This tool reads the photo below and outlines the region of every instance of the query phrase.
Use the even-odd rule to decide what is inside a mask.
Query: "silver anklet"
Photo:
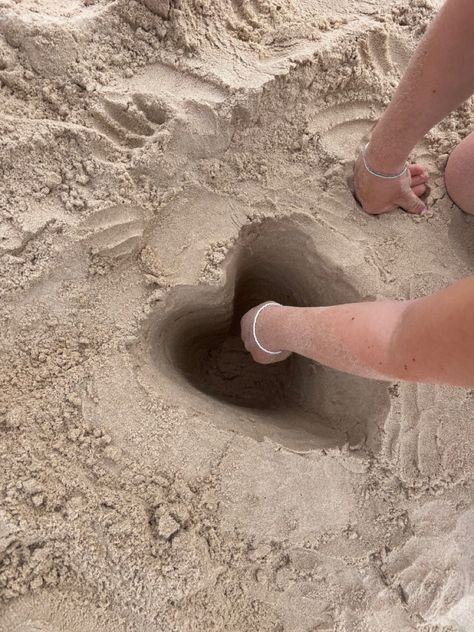
[[[268,354],[273,355],[278,355],[282,353],[282,351],[271,351],[262,346],[258,340],[256,334],[256,327],[257,319],[260,313],[267,307],[271,305],[276,305],[281,306],[278,302],[270,301],[261,306],[257,311],[254,318],[252,328],[252,332],[255,342],[259,348],[261,350]]]
[[[367,171],[371,174],[377,177],[385,179],[395,179],[400,177],[404,175],[408,168],[408,164],[406,162],[405,166],[401,172],[397,174],[388,174],[377,171],[373,169],[368,165],[366,157],[366,151],[369,144],[367,143],[364,148],[362,152],[362,157],[364,165]]]

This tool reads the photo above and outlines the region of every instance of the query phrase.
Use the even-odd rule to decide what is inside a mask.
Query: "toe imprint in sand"
[[[166,110],[157,103],[150,104],[143,95],[126,96],[110,94],[102,99],[102,107],[95,108],[92,113],[93,123],[97,130],[106,136],[114,143],[130,148],[142,147],[148,138],[154,134],[157,128],[165,123],[168,118]]]

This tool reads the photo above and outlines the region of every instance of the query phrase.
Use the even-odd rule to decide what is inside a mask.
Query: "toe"
[[[419,197],[420,197],[425,193],[426,189],[426,185],[424,184],[419,184],[415,186],[412,186],[412,189],[413,193]]]
[[[419,163],[409,164],[409,169],[411,177],[417,176],[424,175],[428,178],[428,174],[427,169],[421,164]]]
[[[421,175],[412,176],[411,179],[411,186],[412,188],[421,184],[425,184],[428,180],[428,177],[424,174],[419,174]]]

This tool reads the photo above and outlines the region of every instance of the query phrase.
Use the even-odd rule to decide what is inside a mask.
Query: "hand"
[[[285,360],[291,355],[291,352],[283,351],[277,355],[269,354],[260,349],[255,340],[253,333],[253,326],[254,320],[259,309],[267,303],[262,303],[248,311],[241,319],[241,336],[246,350],[251,353],[253,360],[261,364],[271,364]],[[256,326],[256,334],[260,344],[273,351],[279,349],[271,345],[271,332],[265,330],[265,317],[269,315],[269,312],[278,309],[282,307],[278,305],[268,305],[258,316]]]
[[[429,177],[426,170],[421,164],[411,164],[405,174],[395,179],[385,179],[375,176],[366,170],[361,154],[355,163],[354,176],[355,195],[365,211],[370,214],[379,214],[392,211],[399,207],[413,214],[421,214],[426,211],[426,207],[420,197],[426,190],[426,183]]]

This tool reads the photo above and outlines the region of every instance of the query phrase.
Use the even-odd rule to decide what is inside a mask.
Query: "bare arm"
[[[402,167],[415,144],[437,123],[470,96],[474,91],[474,2],[470,0],[447,0],[423,38],[406,71],[389,106],[374,130],[367,154],[369,160],[373,161],[383,171],[396,171]]]
[[[261,344],[268,349],[295,352],[342,371],[378,379],[400,379],[430,383],[444,383],[474,388],[474,276],[454,284],[435,294],[413,301],[386,301],[350,304],[318,308],[302,308],[271,306],[262,311],[258,319],[256,333]],[[257,361],[266,362],[278,360],[279,356],[266,356],[254,343],[250,327],[255,309],[242,318],[242,334],[246,347]]]
[[[367,151],[367,159],[370,165],[381,172],[396,173],[402,168],[415,144],[437,123],[470,96],[474,91],[474,2],[470,0],[447,0],[420,43],[387,109],[374,129]],[[358,197],[367,212],[381,212],[392,209],[399,205],[414,212],[420,212],[423,204],[417,204],[406,185],[404,191],[393,182],[382,181],[364,172],[360,159],[356,165],[355,184]]]

